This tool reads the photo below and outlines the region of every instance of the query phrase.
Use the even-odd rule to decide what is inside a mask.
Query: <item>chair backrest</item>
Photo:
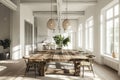
[[[91,54],[87,55],[86,57],[91,58],[95,58],[95,55],[89,55]]]
[[[27,57],[23,57],[24,60],[27,65],[29,58]]]
[[[25,57],[25,55],[23,58],[26,64],[30,63],[31,62],[32,62],[31,58],[30,60],[29,57]]]
[[[90,63],[93,63],[95,56],[96,55],[89,55],[85,56],[88,57]]]

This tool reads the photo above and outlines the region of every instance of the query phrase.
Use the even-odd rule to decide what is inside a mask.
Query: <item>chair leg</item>
[[[80,76],[82,76],[82,66],[80,66]]]
[[[34,64],[34,65],[35,77],[36,79],[36,74],[37,68],[37,64]]]
[[[82,77],[84,77],[84,66],[82,66],[83,68],[83,73]]]
[[[46,72],[49,66],[49,64],[46,64],[45,69]]]
[[[25,74],[24,74],[25,76],[28,71],[29,73],[29,69],[30,67],[31,66],[27,65],[25,70]]]
[[[92,72],[94,77],[95,77],[95,73],[94,72],[93,67],[94,66],[90,65],[91,69]]]
[[[23,75],[26,75],[27,71],[27,67],[25,70],[25,74]]]
[[[87,66],[89,70],[90,72],[91,70],[90,66]]]

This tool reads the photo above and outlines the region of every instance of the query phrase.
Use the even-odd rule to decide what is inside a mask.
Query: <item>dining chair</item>
[[[24,57],[23,58],[24,60],[26,65],[25,76],[26,74],[26,73],[30,71],[30,70],[34,70],[35,74],[35,78],[38,70],[39,62],[39,61],[32,60],[28,58]]]
[[[81,73],[82,71],[82,77],[84,77],[85,69],[86,66],[89,70],[90,71],[92,72],[94,77],[95,77],[94,71],[93,68],[93,63],[95,56],[93,55],[88,55],[85,57],[89,58],[80,62],[80,65],[82,69]]]

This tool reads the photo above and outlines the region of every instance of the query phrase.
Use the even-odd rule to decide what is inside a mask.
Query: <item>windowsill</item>
[[[117,58],[113,58],[113,57],[108,55],[102,54],[103,57],[113,61],[119,63],[119,59]]]

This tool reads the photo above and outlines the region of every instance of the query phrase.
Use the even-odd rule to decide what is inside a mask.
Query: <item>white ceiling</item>
[[[40,15],[42,11],[43,12],[47,14],[51,11],[51,0],[21,0],[21,2],[22,4],[28,6],[31,10],[32,8],[32,10],[34,13],[39,15],[39,13]],[[68,13],[72,14],[76,16],[76,13],[78,15],[79,13],[80,16],[85,14],[83,14],[83,13],[87,7],[95,5],[97,2],[97,0],[68,0]],[[58,15],[59,11],[61,13],[65,13],[66,9],[66,0],[52,0],[53,2],[53,6],[52,4],[53,10],[54,11],[56,11],[56,15]],[[60,7],[59,5],[60,3]],[[81,13],[82,11],[82,15]],[[78,17],[74,17],[76,18]]]

